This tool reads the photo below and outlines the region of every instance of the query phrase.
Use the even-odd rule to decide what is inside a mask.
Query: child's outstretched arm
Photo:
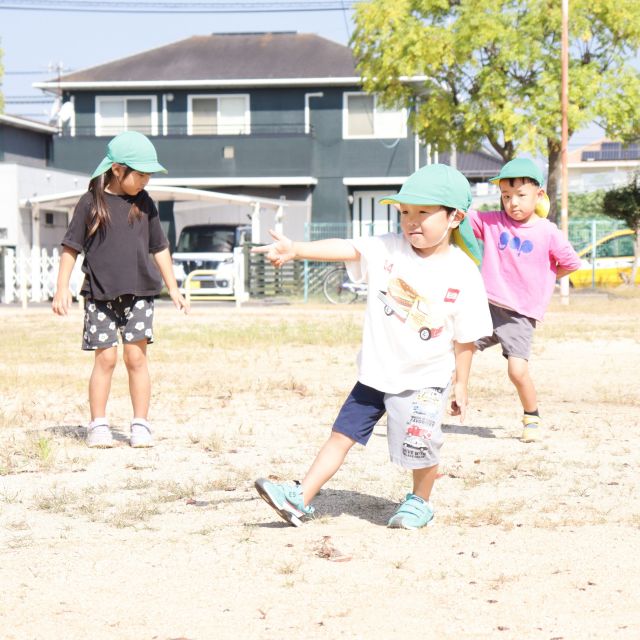
[[[454,341],[455,363],[455,379],[450,414],[460,416],[460,423],[464,422],[465,418],[468,401],[467,386],[472,359],[475,348],[474,343],[461,343]]]
[[[173,271],[171,256],[168,248],[166,248],[152,255],[156,263],[167,288],[174,305],[178,310],[182,310],[185,314],[190,312],[190,306],[180,292]]]
[[[276,267],[280,267],[287,262],[296,259],[301,259],[325,261],[350,261],[359,259],[360,254],[348,240],[336,238],[309,242],[295,242],[280,233],[270,230],[270,235],[276,240],[271,244],[253,248],[251,253],[264,253],[271,263]]]
[[[55,314],[60,315],[66,315],[71,305],[73,298],[69,287],[70,277],[75,264],[78,252],[70,247],[64,246],[60,259],[57,279],[56,290],[52,303],[52,309]]]

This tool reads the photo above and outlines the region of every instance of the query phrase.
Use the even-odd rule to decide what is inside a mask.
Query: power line
[[[14,96],[5,96],[5,105],[24,104],[48,104],[54,101],[54,97],[48,97]]]
[[[0,0],[0,10],[7,9],[30,11],[71,12],[122,13],[174,13],[189,14],[206,13],[210,14],[223,13],[264,13],[345,11],[366,0],[358,0],[346,3],[341,1],[329,0],[316,0],[309,2],[170,2],[155,1],[151,2],[138,2],[134,5],[128,2],[121,2],[115,1],[107,3],[94,1],[74,0]]]
[[[44,70],[32,71],[4,71],[4,75],[41,75],[47,73],[47,69],[42,69]]]

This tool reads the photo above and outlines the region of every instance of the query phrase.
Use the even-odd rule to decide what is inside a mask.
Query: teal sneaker
[[[433,523],[434,511],[430,503],[411,493],[406,495],[405,501],[400,505],[388,523],[388,527],[393,528],[400,528],[412,530],[418,529]]]
[[[307,506],[304,505],[302,494],[302,487],[298,484],[292,485],[281,483],[275,483],[263,478],[259,478],[255,483],[255,487],[261,497],[286,521],[294,526],[299,527],[302,523],[302,519],[306,517],[311,517],[315,510],[311,505]]]

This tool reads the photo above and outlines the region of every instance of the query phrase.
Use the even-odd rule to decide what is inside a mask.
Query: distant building
[[[602,189],[607,190],[627,184],[634,174],[640,170],[640,143],[632,143],[627,145],[603,139],[568,153],[569,192],[574,193],[585,193]]]
[[[54,207],[41,209],[36,212],[29,204],[28,199],[86,188],[88,180],[85,172],[76,172],[54,167],[51,162],[52,142],[58,129],[41,123],[14,116],[0,115],[0,256],[6,248],[21,249],[38,246],[49,250],[58,245],[67,225],[67,213]]]

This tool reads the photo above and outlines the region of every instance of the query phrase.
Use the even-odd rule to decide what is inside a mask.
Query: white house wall
[[[0,246],[16,247],[20,250],[31,247],[32,231],[31,211],[28,207],[19,208],[19,201],[35,197],[85,188],[88,184],[88,176],[64,171],[52,170],[48,168],[32,167],[7,163],[0,163],[0,229],[6,229],[6,233],[0,231]],[[50,209],[41,207],[39,219],[41,246],[45,248],[52,248],[59,244],[67,224],[67,213]],[[47,212],[53,213],[52,224],[47,225],[45,216]]]

